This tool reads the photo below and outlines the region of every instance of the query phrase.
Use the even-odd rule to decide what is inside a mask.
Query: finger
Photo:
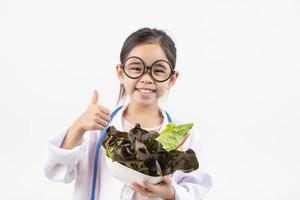
[[[95,113],[95,116],[99,117],[104,120],[108,122],[110,121],[110,116],[100,111],[100,112]]]
[[[156,193],[160,192],[161,187],[158,183],[158,185],[155,185],[149,182],[150,181],[145,181],[144,183],[144,187],[149,191],[154,192],[152,193]]]
[[[93,92],[92,98],[90,104],[98,104],[98,98],[99,94],[98,96],[98,92],[99,91],[95,90]]]
[[[105,127],[108,125],[108,122],[104,120],[99,118],[100,117],[96,117],[95,120],[96,123]]]
[[[158,184],[153,184],[148,181],[146,181],[144,182],[144,186],[147,190],[153,192],[151,193],[160,194],[166,189],[172,185],[171,180],[169,176],[164,176],[163,179],[163,181]]]
[[[163,176],[163,181],[167,184],[171,184],[171,178],[168,176]]]
[[[133,183],[132,186],[134,187],[135,191],[143,195],[144,196],[148,196],[149,195],[149,191],[148,191],[138,184],[137,183]]]
[[[99,105],[99,107],[100,111],[108,115],[110,114],[110,110],[107,108],[103,106]]]
[[[94,123],[92,127],[93,130],[101,130],[105,127],[97,123]]]

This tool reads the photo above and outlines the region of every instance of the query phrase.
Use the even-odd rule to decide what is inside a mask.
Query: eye
[[[163,61],[160,61],[156,63],[155,64],[153,67],[153,73],[156,75],[165,75],[169,73],[170,69],[170,68],[167,63]]]
[[[131,71],[132,70],[140,71],[142,69],[138,67],[130,67]]]
[[[161,69],[158,69],[154,70],[154,73],[165,73],[165,71]]]
[[[141,72],[142,70],[143,69],[139,66],[130,66],[130,70],[136,72]]]
[[[153,72],[155,74],[159,74],[157,75],[162,74],[168,73],[167,72],[167,71],[166,67],[160,65],[156,65],[155,67],[154,65]]]

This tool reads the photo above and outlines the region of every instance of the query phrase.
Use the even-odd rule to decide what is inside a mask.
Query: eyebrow
[[[158,66],[162,68],[167,69],[167,67],[166,66],[159,63],[156,63],[155,66]]]
[[[133,61],[128,64],[142,64],[142,62],[140,61]]]

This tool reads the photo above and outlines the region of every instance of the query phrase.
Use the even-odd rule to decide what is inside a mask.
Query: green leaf
[[[168,151],[174,150],[183,142],[187,135],[189,130],[193,127],[193,123],[179,125],[177,126],[173,123],[169,123],[166,127],[155,140],[159,142],[164,146],[162,147]]]

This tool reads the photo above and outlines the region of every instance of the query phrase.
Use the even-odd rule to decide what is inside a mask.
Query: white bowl
[[[136,171],[121,164],[116,161],[112,161],[109,157],[105,156],[106,158],[106,164],[111,174],[116,178],[122,182],[130,186],[131,186],[133,182],[135,182],[142,186],[144,185],[143,182],[147,180],[151,183],[154,184],[156,184],[162,181],[164,177],[160,176],[152,176],[146,175],[137,171]]]

